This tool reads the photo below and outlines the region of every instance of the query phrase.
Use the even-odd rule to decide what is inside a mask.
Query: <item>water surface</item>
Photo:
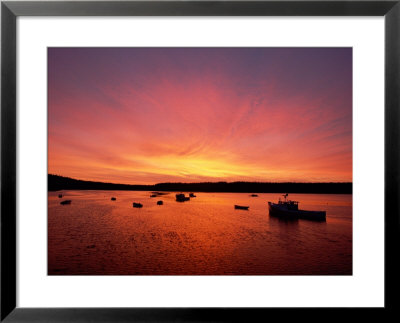
[[[175,202],[175,192],[150,199],[151,192],[137,191],[64,191],[48,193],[48,274],[53,275],[352,275],[352,195],[326,194],[289,194],[290,199],[300,201],[299,208],[309,210],[327,210],[327,222],[317,222],[306,220],[285,221],[268,215],[267,201],[277,201],[281,194],[259,194],[256,198],[247,193],[194,193],[198,196],[185,203]],[[234,204],[251,206],[248,211],[234,209]],[[143,209],[133,208],[132,202],[143,203]],[[60,205],[60,200],[71,199],[71,205]],[[156,205],[157,200],[163,200],[163,205]],[[57,195],[61,193],[65,196],[60,199]],[[114,195],[117,201],[110,201]]]

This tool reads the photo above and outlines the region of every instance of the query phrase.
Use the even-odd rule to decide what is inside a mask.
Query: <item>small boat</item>
[[[111,199],[112,201],[116,201],[116,197],[111,197]]]
[[[190,197],[192,198],[193,196],[193,198],[197,196],[193,193],[190,193],[189,196]]]
[[[152,192],[151,191],[152,195],[157,195],[155,196],[170,194],[167,192]]]
[[[163,205],[163,201],[159,200],[161,201],[157,201],[157,205]]]
[[[133,202],[133,207],[137,208],[141,208],[144,206],[140,203],[137,203]]]
[[[245,206],[235,205],[234,206],[235,209],[248,210],[249,208],[249,206]]]
[[[256,194],[252,194],[249,196],[254,197],[258,197],[258,195]]]
[[[317,211],[299,210],[298,207],[299,201],[292,201],[287,199],[288,194],[283,194],[284,200],[279,199],[278,203],[268,202],[269,214],[273,216],[281,217],[287,219],[304,219],[320,221],[326,221],[326,211]]]
[[[190,197],[187,197],[183,194],[176,194],[176,201],[178,202],[182,202],[190,200]]]
[[[59,203],[62,205],[66,205],[71,204],[72,201],[70,200],[65,200]]]
[[[152,197],[150,198],[157,197],[157,194],[153,194],[149,196]]]
[[[61,194],[59,194],[58,197],[61,198],[64,196]]]

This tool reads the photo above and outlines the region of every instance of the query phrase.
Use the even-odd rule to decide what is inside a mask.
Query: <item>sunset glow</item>
[[[285,182],[352,182],[352,48],[48,48],[48,172],[77,179],[132,184],[150,184],[166,182],[242,181]]]

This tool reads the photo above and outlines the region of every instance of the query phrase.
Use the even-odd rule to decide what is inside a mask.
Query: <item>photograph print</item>
[[[48,275],[353,275],[352,166],[352,48],[348,47],[147,47],[78,47],[49,47],[48,56]]]

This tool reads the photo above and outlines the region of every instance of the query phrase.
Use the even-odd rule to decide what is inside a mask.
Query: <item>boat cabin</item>
[[[296,201],[288,200],[287,198],[288,194],[283,194],[284,200],[281,200],[281,198],[279,198],[278,204],[282,206],[284,206],[289,210],[298,210],[298,203],[300,202]]]

